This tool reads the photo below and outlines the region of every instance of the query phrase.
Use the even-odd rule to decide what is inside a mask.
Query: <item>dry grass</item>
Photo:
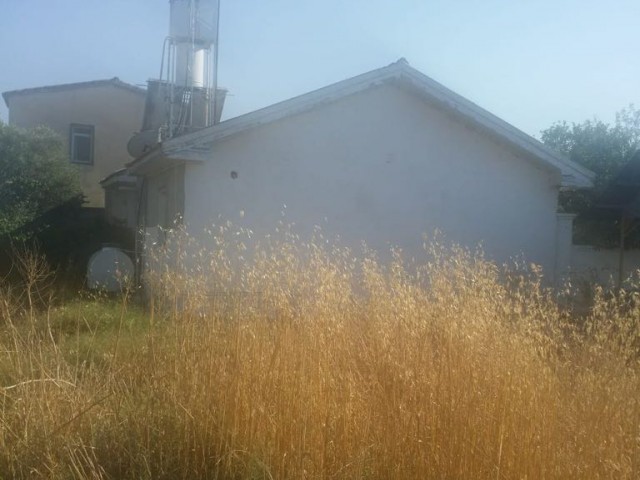
[[[477,254],[431,244],[427,264],[408,267],[398,251],[384,267],[370,253],[357,260],[351,252],[330,246],[319,234],[307,244],[287,233],[281,241],[263,243],[251,263],[238,260],[238,252],[248,255],[239,239],[230,244],[219,234],[214,255],[185,246],[172,247],[172,266],[148,279],[155,289],[151,312],[145,315],[125,301],[86,300],[36,313],[12,304],[5,289],[0,304],[3,322],[0,349],[0,478],[254,478],[355,478],[372,479],[441,478],[494,479],[639,478],[640,462],[640,305],[635,295],[598,296],[591,314],[577,326],[540,285],[536,274],[500,270]]]

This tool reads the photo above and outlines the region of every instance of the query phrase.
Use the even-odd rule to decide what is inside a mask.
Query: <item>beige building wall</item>
[[[7,93],[5,97],[9,108],[9,123],[22,128],[31,128],[41,125],[47,126],[60,134],[69,153],[69,149],[71,124],[94,126],[93,163],[89,165],[83,164],[75,164],[80,173],[82,188],[88,202],[86,206],[97,207],[104,207],[104,193],[99,183],[104,178],[122,167],[132,159],[125,148],[133,133],[141,129],[145,98],[144,90],[115,81],[86,82],[91,85],[84,84],[47,87]]]

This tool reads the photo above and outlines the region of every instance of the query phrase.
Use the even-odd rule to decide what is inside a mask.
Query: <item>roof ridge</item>
[[[138,93],[142,94],[146,94],[146,90],[138,86],[122,81],[119,77],[115,76],[108,79],[89,80],[89,81],[67,83],[26,88],[6,91],[2,93],[3,98],[8,107],[8,99],[14,96],[28,94],[53,92],[78,88],[89,88],[99,86],[111,85]]]

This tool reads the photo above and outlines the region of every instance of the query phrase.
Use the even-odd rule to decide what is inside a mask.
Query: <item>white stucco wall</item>
[[[302,231],[319,224],[326,233],[340,235],[345,243],[356,246],[364,239],[373,248],[384,250],[391,244],[399,245],[410,255],[421,254],[423,234],[439,229],[451,240],[472,247],[482,242],[487,255],[499,262],[524,253],[526,260],[542,264],[552,276],[555,258],[556,214],[559,173],[542,168],[520,157],[513,150],[399,88],[388,85],[368,90],[314,110],[250,130],[216,142],[202,164],[189,164],[185,171],[185,221],[191,232],[201,232],[220,216],[250,227],[258,232],[271,231],[285,210],[285,222],[295,222]]]

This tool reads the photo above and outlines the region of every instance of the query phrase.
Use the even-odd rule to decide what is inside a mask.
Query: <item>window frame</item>
[[[94,149],[95,129],[94,125],[71,123],[70,127],[69,148],[70,162],[79,165],[94,165]],[[75,141],[76,137],[82,137],[89,138],[90,143],[89,160],[87,161],[79,160],[74,157],[75,148]],[[78,129],[88,130],[90,132],[79,132]]]

